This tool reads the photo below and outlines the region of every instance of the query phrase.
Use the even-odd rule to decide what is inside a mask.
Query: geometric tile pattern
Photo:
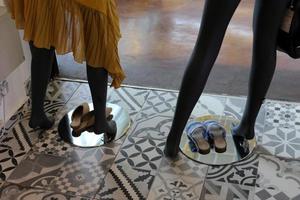
[[[49,100],[54,101],[52,100],[66,102],[72,97],[73,93],[77,90],[80,85],[81,84],[77,82],[61,81],[53,81],[49,83],[47,92],[46,99]]]
[[[295,160],[279,158],[273,156],[261,155],[259,159],[259,166],[257,184],[259,188],[267,189],[279,191],[287,196],[292,197],[299,195],[300,183],[300,164],[299,160]]]
[[[216,181],[206,180],[205,183],[203,192],[201,200],[231,200],[235,199],[244,200],[253,199],[254,194],[255,190],[255,187],[248,186],[236,184],[230,184]]]
[[[57,175],[53,180],[50,187],[51,189],[64,194],[78,196],[82,196],[93,197],[97,191],[99,187],[100,183],[105,176],[106,172],[105,166],[101,166],[98,162],[90,162],[84,161],[86,162],[75,162],[65,163],[63,167],[59,171]]]
[[[166,173],[158,173],[155,178],[155,180],[152,186],[151,190],[149,194],[148,199],[164,199],[168,200],[177,199],[194,200],[198,200],[200,196],[204,181],[204,179],[199,179],[198,177],[184,176],[177,175]]]
[[[6,147],[1,147],[3,145],[0,145],[0,180],[5,181],[7,178],[18,165],[23,158],[25,157],[26,153],[26,152],[20,150],[16,150]]]
[[[92,102],[92,99],[90,91],[88,84],[81,84],[70,98],[67,102],[66,106],[65,106],[67,111],[68,111],[75,108],[77,106],[83,103],[84,102]],[[109,97],[109,94],[108,95]]]
[[[143,105],[140,110],[132,127],[132,135],[135,137],[163,140],[166,139],[168,133],[170,128],[175,109],[177,97],[177,93],[175,92],[156,91],[152,91],[148,93],[148,97]]]
[[[261,148],[264,153],[266,153],[277,156],[282,157],[297,159],[299,159],[300,157],[300,131],[298,131],[294,128],[275,127],[271,127],[267,125],[266,124],[263,136]]]
[[[95,195],[99,188],[100,183],[104,178],[105,175],[108,170],[109,165],[101,165],[101,163],[96,160],[86,161],[87,160],[80,161],[76,160],[72,160],[72,158],[61,157],[43,154],[38,154],[32,153],[24,160],[20,164],[13,172],[8,179],[8,182],[14,183],[26,187],[31,187],[50,190],[73,196],[83,196],[91,198]]]
[[[48,131],[47,133],[43,134],[42,138],[33,146],[33,150],[34,152],[46,154],[60,156],[65,156],[72,151],[73,151],[73,149],[70,144],[66,143],[59,137],[57,129],[53,131]]]
[[[172,160],[167,158],[163,158],[161,164],[160,164],[158,172],[165,173],[180,175],[185,176],[189,176],[193,177],[204,178],[205,177],[207,173],[208,167],[207,165],[200,164],[193,161],[189,159],[182,154],[180,153],[178,157],[176,159]]]
[[[219,166],[213,166],[209,167],[207,177],[205,177],[209,180],[211,180],[232,184],[236,184],[255,187],[256,183],[257,176],[258,170],[259,157],[256,153],[249,158],[245,160],[231,165]]]
[[[109,104],[110,103],[117,104],[122,107],[126,109],[129,113],[132,120],[135,120],[136,115],[139,113],[146,100],[148,96],[150,91],[148,90],[143,89],[125,88],[121,88],[111,92],[111,94],[108,99]]]
[[[0,189],[0,200],[51,200],[88,200],[90,199],[78,196],[69,196],[65,194],[56,192],[33,188],[25,188],[19,185],[9,183],[5,183]]]
[[[151,91],[142,109],[137,117],[132,129],[133,136],[136,137],[155,139],[160,140],[165,140],[169,132],[172,123],[177,100],[178,92],[155,91]],[[225,97],[203,95],[197,103],[192,113],[191,118],[197,117],[209,114],[222,114],[224,110],[224,107],[226,99]],[[213,103],[213,107],[209,106]]]
[[[128,138],[124,143],[119,153],[116,158],[115,163],[115,164],[122,165],[128,165],[132,167],[144,169],[149,170],[157,170],[159,167],[159,165],[163,156],[163,148],[165,144],[165,142],[157,140],[153,140],[144,138],[140,138],[128,137]]]
[[[12,173],[9,177],[7,181],[13,183],[26,187],[42,188],[51,189],[51,183],[58,174],[60,170],[66,163],[66,158],[62,157],[55,156],[43,154],[36,154],[31,152],[28,157],[24,159]]]
[[[198,164],[192,161],[180,154],[179,157],[174,160],[170,160],[166,158],[163,158],[154,182],[149,193],[148,199],[199,199],[208,167],[205,165]]]
[[[256,188],[255,193],[255,195],[254,200],[299,200],[300,198],[300,194],[299,194],[295,196],[289,196],[289,194],[287,194],[279,190],[266,189],[262,188]]]
[[[282,103],[274,101],[270,101],[266,103],[267,112],[266,115],[266,123],[273,127],[294,128],[300,128],[300,105],[298,104],[286,103]]]
[[[147,138],[153,139],[156,140],[165,140],[170,130],[173,118],[171,117],[166,116],[162,116],[156,115],[158,116],[153,116],[148,118],[140,119],[135,123],[134,124],[132,128],[132,132],[134,137]]]
[[[96,196],[97,199],[126,199],[130,200],[141,199],[146,199],[149,190],[153,182],[155,176],[151,170],[141,169],[132,167],[117,165],[113,165],[109,171],[104,181],[101,186],[100,190]]]
[[[173,116],[174,114],[175,109],[177,100],[178,93],[173,92],[161,91],[151,91],[141,111],[140,110],[139,117],[135,120],[139,121],[141,119],[147,119],[153,116],[159,115],[162,116]]]
[[[163,152],[166,137],[170,129],[176,105],[178,92],[125,87],[115,90],[108,88],[108,102],[117,104],[128,110],[133,124],[126,137],[114,142],[98,148],[83,148],[75,147],[64,142],[60,139],[57,130],[58,121],[67,112],[83,102],[92,102],[88,83],[82,83],[63,81],[54,81],[49,85],[44,106],[48,114],[55,117],[57,124],[49,131],[33,130],[28,127],[28,122],[30,114],[30,101],[26,102],[5,125],[0,137],[0,199],[53,199],[57,200],[76,199],[187,199],[215,200],[220,199],[246,199],[255,200],[269,199],[273,200],[286,199],[298,200],[300,187],[300,115],[300,109],[299,104],[267,100],[261,108],[257,119],[255,128],[260,154],[254,154],[246,160],[231,165],[221,166],[207,166],[190,160],[180,153],[176,159],[171,160],[164,157]],[[203,94],[197,103],[189,119],[206,115],[225,115],[240,119],[246,102],[245,98]]]

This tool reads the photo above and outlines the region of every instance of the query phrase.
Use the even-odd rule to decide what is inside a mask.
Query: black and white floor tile
[[[266,104],[266,123],[270,126],[276,127],[285,128],[295,129],[300,128],[300,104],[295,104],[284,102],[285,103],[274,101],[268,101]]]
[[[80,84],[81,83],[76,82],[60,81],[53,81],[49,84],[47,92],[46,99],[52,101],[58,101],[67,102],[73,95],[75,91],[79,88]]]
[[[81,200],[135,199],[199,199],[203,200],[236,199],[260,200],[265,199],[276,200],[287,199],[298,200],[300,187],[299,161],[300,157],[300,114],[299,104],[283,102],[267,101],[261,110],[256,125],[260,155],[256,154],[244,161],[231,165],[215,167],[210,167],[191,161],[181,154],[174,161],[163,157],[163,151],[166,138],[171,126],[177,99],[178,92],[147,89],[140,89],[125,87],[117,90],[108,87],[108,102],[120,105],[129,111],[133,124],[128,134],[129,136],[110,144],[97,148],[90,148],[86,149],[75,147],[63,142],[57,134],[57,123],[50,131],[33,130],[28,127],[28,122],[30,114],[30,101],[17,111],[5,126],[0,142],[0,199],[30,199]],[[55,116],[57,122],[67,112],[83,102],[92,102],[88,84],[62,81],[56,81],[50,84],[45,103],[45,108],[49,114]],[[241,119],[246,98],[203,94],[192,113],[191,118],[207,115],[225,115]],[[1,187],[2,180],[6,181]]]
[[[258,187],[263,189],[274,190],[278,192],[281,192],[287,196],[292,197],[299,195],[300,187],[300,164],[299,160],[284,159],[272,156],[264,155],[259,156],[259,166],[257,184]]]
[[[147,118],[146,119],[152,118],[151,117],[159,115],[160,116],[169,116],[169,117],[174,115],[174,113],[176,105],[178,93],[174,92],[162,91],[151,90],[145,103],[136,120],[137,121]]]
[[[13,149],[9,147],[1,145],[0,146],[0,181],[5,181],[8,177],[14,170],[18,165],[24,158],[26,156],[26,152],[21,150]]]
[[[149,193],[148,199],[158,199],[171,200],[176,199],[194,200],[198,200],[201,194],[202,189],[204,181],[204,178],[202,179],[198,177],[178,175],[169,173],[159,172],[156,176],[153,184]]]
[[[138,115],[134,124],[132,128],[132,135],[135,137],[154,139],[158,140],[162,140],[166,139],[167,135],[169,132],[171,126],[172,118],[174,114],[177,98],[178,94],[174,92],[158,91],[151,91],[144,105]]]
[[[66,143],[60,138],[57,130],[52,130],[54,131],[49,131],[46,133],[42,135],[42,137],[32,148],[34,152],[39,153],[52,155],[59,156],[67,156],[69,153],[73,151],[73,147],[70,144]]]
[[[103,180],[108,170],[109,166],[96,160],[80,160],[80,161],[70,158],[41,154],[31,153],[26,159],[22,161],[9,177],[8,182],[14,183],[22,186],[55,191],[72,196],[82,196],[92,198],[98,190],[100,184]]]
[[[135,120],[136,115],[139,113],[149,95],[150,91],[145,89],[125,88],[120,88],[112,91],[110,97],[109,95],[108,102],[111,103],[116,104],[126,109],[129,113],[132,120]]]
[[[78,88],[74,93],[65,106],[67,110],[70,110],[75,108],[79,105],[84,102],[88,102],[91,103],[92,101],[91,93],[90,92],[89,85],[87,84],[81,84]]]
[[[164,141],[148,139],[146,138],[141,138],[131,137],[129,136],[124,143],[119,153],[116,158],[115,163],[115,164],[125,166],[130,166],[135,168],[139,168],[148,170],[152,170],[156,171],[158,169],[163,156],[163,150],[165,143]]]
[[[65,194],[52,191],[48,191],[40,189],[23,187],[19,185],[9,183],[5,183],[0,189],[0,200],[92,200],[90,199],[78,196],[69,196]]]
[[[3,174],[0,179],[6,180],[7,178],[17,166],[20,162],[30,150],[38,140],[40,134],[45,134],[46,132],[39,130],[34,130],[28,127],[28,121],[21,120],[17,123],[9,130],[6,133],[0,140],[1,157],[0,162],[0,167]]]
[[[177,100],[177,93],[175,92],[155,91],[151,91],[147,100],[137,118],[132,128],[133,136],[137,137],[155,139],[160,140],[165,139],[169,133],[173,118]],[[191,118],[207,115],[223,115],[226,98],[224,97],[203,95],[197,103],[192,113]],[[212,107],[208,105],[215,105]]]
[[[100,190],[97,194],[95,198],[98,199],[124,199],[133,200],[137,199],[142,200],[146,198],[153,183],[155,176],[155,172],[150,170],[139,168],[131,167],[127,165],[120,165],[114,164],[110,169],[104,181],[102,182]]]
[[[232,200],[236,199],[243,200],[253,200],[255,192],[255,187],[248,186],[244,185],[234,184],[230,184],[222,182],[207,180],[206,179],[200,200]]]
[[[255,193],[255,195],[254,200],[299,200],[300,198],[300,194],[299,194],[295,196],[293,195],[288,194],[290,193],[285,193],[279,190],[270,189],[262,188],[256,188]]]
[[[264,133],[262,137],[262,144],[260,148],[261,151],[267,154],[276,155],[274,156],[289,158],[295,159],[299,159],[300,157],[300,131],[298,131],[294,128],[275,127],[267,125],[266,125],[264,129]]]
[[[205,178],[209,166],[199,164],[192,161],[187,158],[180,153],[179,156],[174,160],[163,158],[161,163],[159,169],[152,187],[149,193],[148,199],[199,199]]]
[[[33,151],[37,153],[47,154],[51,155],[69,157],[80,160],[81,159],[94,159],[99,160],[101,157],[101,161],[113,159],[117,154],[124,140],[124,138],[122,138],[112,143],[107,144],[102,146],[98,148],[83,148],[75,147],[63,141],[59,136],[57,130],[54,131],[48,132],[47,132],[40,141],[33,146]]]
[[[167,137],[169,133],[171,126],[173,118],[168,116],[161,116],[158,115],[147,118],[140,119],[134,123],[132,128],[131,129],[133,134],[132,135],[136,137],[153,139],[158,140],[165,140]]]
[[[210,166],[206,177],[209,181],[210,180],[227,183],[232,184],[236,184],[255,187],[258,171],[259,156],[256,153],[249,158],[238,163],[230,165],[220,166]]]
[[[58,192],[70,195],[90,197],[90,198],[94,197],[99,188],[101,182],[103,181],[110,166],[106,165],[102,163],[95,161],[88,161],[75,161],[66,162],[61,168],[55,178],[51,181],[50,185],[50,189],[54,190]]]
[[[206,175],[208,170],[208,166],[206,165],[200,164],[191,160],[186,157],[181,153],[179,153],[179,155],[174,159],[163,158],[158,171],[161,173],[165,173],[174,174],[178,175],[185,176],[197,177],[201,179],[205,178]]]
[[[38,154],[30,152],[28,156],[23,160],[13,172],[10,176],[7,181],[11,183],[22,185],[24,187],[31,187],[45,189],[50,189],[51,184],[52,180],[56,177],[61,168],[63,167],[66,162],[66,158],[62,157],[55,156],[43,154]]]

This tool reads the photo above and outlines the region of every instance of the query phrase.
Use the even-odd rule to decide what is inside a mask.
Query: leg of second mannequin
[[[276,48],[278,31],[280,27],[289,0],[256,0],[254,16],[254,38],[252,66],[251,71],[248,95],[248,97],[244,113],[240,125],[233,130],[237,135],[246,137],[248,139],[253,139],[255,135],[254,128],[256,119],[271,82],[276,66]]]
[[[183,130],[190,115],[204,88],[210,72],[219,52],[227,27],[234,12],[239,4],[240,0],[228,0],[224,1],[216,0],[207,0],[206,2],[200,30],[196,44],[185,73],[181,87],[176,108],[175,115],[171,129],[167,139],[165,150],[165,155],[169,157],[175,157],[179,151],[179,145]]]

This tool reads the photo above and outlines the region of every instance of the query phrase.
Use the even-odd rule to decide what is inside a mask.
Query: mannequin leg
[[[59,75],[59,71],[57,59],[56,55],[54,52],[53,63],[51,74],[51,79],[53,79]]]
[[[248,97],[243,116],[240,125],[234,129],[235,135],[246,137],[246,139],[253,139],[255,135],[254,128],[256,119],[269,87],[276,67],[276,48],[278,31],[280,27],[289,0],[256,0],[254,15],[254,38],[252,66],[248,92]]]
[[[48,82],[49,82],[52,69],[52,64],[54,52],[53,48],[50,49],[38,48],[33,45],[33,41],[29,43],[32,56],[31,71],[31,84],[32,94],[31,101],[32,99],[31,117],[28,125],[32,128],[36,128],[38,127],[44,129],[48,129],[52,127],[54,123],[54,119],[48,119],[45,113],[44,108],[44,103]]]
[[[95,117],[94,132],[97,134],[106,133],[107,139],[107,141],[113,140],[117,130],[115,121],[111,120],[108,121],[105,114],[106,109],[107,91],[108,76],[108,72],[103,68],[95,68],[88,65],[87,66],[87,73],[88,81],[91,92],[94,108],[95,113]]]
[[[227,27],[234,12],[239,4],[240,0],[206,0],[205,7],[200,30],[196,44],[183,78],[183,80],[180,91],[176,108],[174,120],[168,137],[165,149],[165,155],[169,157],[175,157],[179,150],[179,145],[182,134],[188,119],[204,88],[210,72],[219,52]]]

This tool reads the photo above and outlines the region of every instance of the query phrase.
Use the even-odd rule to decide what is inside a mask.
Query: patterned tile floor
[[[30,102],[24,104],[6,124],[0,135],[0,200],[37,200],[41,199],[58,200],[75,200],[84,199],[88,200],[133,199],[216,200],[248,199],[253,200],[300,200],[300,104],[274,101],[266,101],[261,110],[256,125],[256,132],[259,145],[255,154],[247,160],[231,165],[216,167],[212,167],[196,163],[181,155],[175,160],[169,160],[162,155],[166,137],[170,128],[178,94],[177,92],[129,87],[124,87],[118,90],[109,89],[108,96],[108,101],[120,105],[128,110],[134,123],[130,129],[127,136],[115,142],[99,148],[91,148],[85,149],[74,147],[61,141],[57,133],[57,124],[49,131],[33,130],[28,127],[28,122]],[[50,84],[45,105],[47,112],[58,120],[69,110],[84,101],[91,101],[88,85],[84,83],[61,81],[56,80]],[[203,95],[197,104],[190,118],[208,114],[225,115],[240,118],[242,114],[246,98],[215,95]]]

